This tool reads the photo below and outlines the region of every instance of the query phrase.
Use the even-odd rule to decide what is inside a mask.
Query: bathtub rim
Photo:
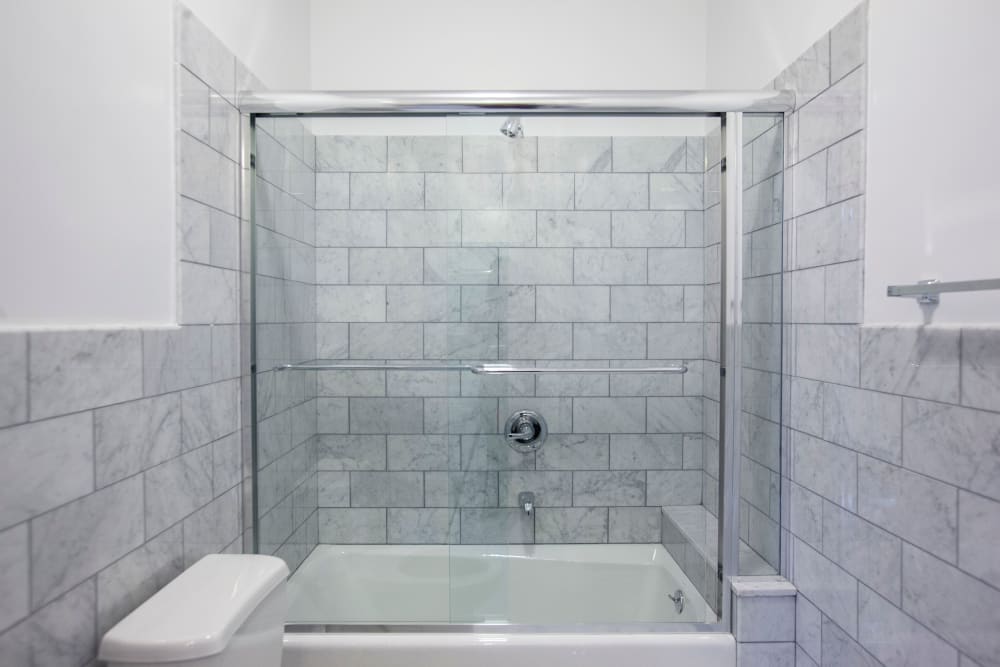
[[[725,620],[712,623],[700,623],[683,621],[666,623],[609,623],[568,625],[552,624],[518,624],[480,623],[428,624],[424,623],[402,624],[319,624],[286,623],[284,627],[284,635],[305,635],[328,634],[336,635],[355,634],[468,634],[501,635],[507,634],[524,635],[566,634],[575,635],[602,634],[626,635],[633,634],[646,635],[650,634],[709,633],[732,633]]]

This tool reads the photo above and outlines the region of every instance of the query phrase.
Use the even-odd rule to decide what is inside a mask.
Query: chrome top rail
[[[663,91],[641,90],[637,91],[304,91],[270,92],[244,91],[239,94],[239,108],[242,113],[285,115],[370,115],[393,114],[419,115],[513,113],[520,115],[595,114],[713,114],[738,111],[775,113],[789,111],[794,107],[794,92],[781,90],[745,91]]]
[[[938,304],[940,300],[939,294],[947,292],[964,292],[1000,289],[1000,279],[983,279],[979,280],[940,282],[936,279],[921,280],[918,284],[902,285],[888,285],[887,290],[887,297],[916,297],[919,304],[928,305]]]
[[[482,364],[417,364],[413,365],[393,364],[285,364],[274,367],[275,371],[295,370],[312,371],[338,370],[343,371],[377,371],[381,370],[404,371],[467,371],[477,375],[536,374],[555,373],[582,374],[619,374],[652,373],[683,374],[689,370],[685,365],[670,366],[632,367],[579,368],[537,367],[520,367],[499,363],[486,363]]]

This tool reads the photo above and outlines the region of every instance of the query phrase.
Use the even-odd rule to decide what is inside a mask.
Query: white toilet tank
[[[209,555],[198,561],[107,632],[102,639],[98,657],[112,667],[152,666],[189,667],[280,667],[284,624],[287,612],[286,585],[288,570],[283,560],[271,556],[253,555]]]

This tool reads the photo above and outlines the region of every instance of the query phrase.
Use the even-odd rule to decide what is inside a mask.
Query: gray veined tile
[[[577,359],[642,359],[646,357],[646,325],[642,323],[577,323],[573,325],[573,357]]]
[[[535,297],[536,287],[529,285],[506,285],[502,286],[461,286],[461,320],[468,322],[535,321]]]
[[[903,399],[903,464],[908,468],[995,499],[1000,499],[1000,456],[997,445],[1000,440],[1000,414],[924,401]]]
[[[316,163],[317,171],[339,172],[386,172],[386,138],[375,136],[316,136]]]
[[[611,243],[611,213],[604,211],[538,211],[537,226],[537,241],[539,246],[552,247],[609,247]]]
[[[0,629],[6,629],[28,615],[31,609],[29,595],[29,565],[30,561],[28,532],[28,523],[23,523],[0,533],[0,590],[5,591],[0,601]]]
[[[353,434],[415,434],[423,431],[423,400],[418,398],[351,398],[350,403],[350,427]]]
[[[703,476],[701,471],[693,470],[651,470],[646,472],[647,492],[646,504],[660,506],[676,505],[697,505],[703,502]]]
[[[837,385],[826,384],[824,399],[824,423],[823,436],[826,440],[875,457],[899,464],[902,458],[902,399],[897,396]]]
[[[535,384],[535,395],[540,396],[609,396],[609,379],[607,375],[570,373],[548,373],[536,377]],[[536,362],[536,366],[554,368],[581,368],[604,367],[607,363],[587,360],[573,361],[547,361],[541,360]]]
[[[606,543],[608,539],[608,508],[601,507],[579,508],[552,508],[540,507],[535,514],[535,542],[539,544],[546,543],[566,544],[581,543]]]
[[[178,196],[176,213],[177,225],[178,250],[180,259],[204,263],[209,263],[211,259],[211,249],[210,245],[212,208],[185,197]]]
[[[499,475],[499,507],[519,507],[518,497],[521,492],[533,492],[535,497],[535,507],[567,507],[572,505],[572,492],[573,488],[572,471],[501,471]]]
[[[802,216],[794,221],[795,239],[794,268],[803,268],[859,259],[863,242],[863,228],[864,218],[863,197],[856,197]]]
[[[391,396],[408,397],[427,396],[431,397],[456,396],[460,393],[460,378],[458,373],[453,373],[430,371],[402,371],[388,371],[386,377],[386,395]]]
[[[89,579],[39,610],[25,621],[0,636],[0,653],[5,659],[5,664],[18,665],[45,665],[49,667],[73,667],[94,656],[97,651],[97,632],[95,614],[96,602],[94,580]]]
[[[795,328],[796,336],[794,358],[796,375],[812,379],[853,386],[858,384],[860,358],[859,348],[860,344],[858,327],[846,325],[800,325]],[[815,350],[827,350],[826,354],[815,354]]]
[[[428,284],[497,284],[499,272],[498,250],[494,248],[425,248],[424,253],[424,282]],[[571,275],[571,255],[570,257],[570,277]]]
[[[538,137],[538,171],[543,172],[607,172],[611,170],[612,139],[608,137]]]
[[[651,358],[668,359],[696,359],[702,356],[704,342],[702,325],[697,323],[675,323],[651,322],[648,327],[649,344],[648,354]]]
[[[317,173],[315,180],[315,209],[349,209],[351,204],[350,193],[350,173]]]
[[[959,333],[958,329],[913,327],[862,327],[861,332],[861,383],[864,387],[892,393],[952,403],[957,403],[959,395]]]
[[[613,169],[617,172],[682,172],[686,170],[686,155],[687,149],[685,137],[613,137]]]
[[[181,5],[177,5],[175,11],[175,40],[176,56],[180,64],[189,70],[232,103],[236,103],[236,60],[233,55],[212,32],[189,10]]]
[[[861,131],[830,147],[827,151],[827,202],[834,203],[863,193],[865,188],[866,172],[865,133]]]
[[[705,275],[704,250],[699,248],[651,248],[648,252],[649,270],[648,277],[650,284],[705,284]]]
[[[505,438],[499,435],[463,435],[461,439],[461,470],[472,471],[527,470],[533,469],[535,465],[535,456],[531,454],[523,454],[508,447]]]
[[[437,172],[462,172],[462,137],[454,136],[388,136],[388,171]]]
[[[319,539],[321,543],[338,544],[384,544],[386,540],[386,508],[356,508],[344,509],[322,508],[318,510],[319,528]]]
[[[961,403],[973,407],[996,411],[1000,411],[1000,330],[967,328],[961,331]]]
[[[792,430],[791,449],[791,457],[792,480],[806,488],[827,498],[848,509],[855,510],[857,506],[858,455],[852,451]]]
[[[212,447],[202,447],[149,470],[145,473],[145,522],[147,535],[152,536],[169,527],[212,500],[213,494],[212,482],[213,472]]]
[[[183,66],[177,66],[176,70],[177,80],[177,93],[179,97],[179,115],[180,129],[205,143],[209,143],[210,101],[210,92],[208,86]]]
[[[351,473],[351,507],[418,507],[424,505],[424,475],[419,472],[366,472],[356,471]]]
[[[579,434],[550,434],[544,446],[536,454],[538,470],[607,470],[609,466],[609,436],[602,434],[595,435]]]
[[[386,317],[388,321],[442,322],[456,321],[460,320],[461,292],[459,286],[418,286],[388,285],[386,289]]]
[[[537,286],[537,321],[572,322],[609,321],[609,288],[605,286]]]
[[[394,173],[350,173],[350,208],[355,209],[424,209],[424,174]]]
[[[704,176],[700,174],[651,174],[649,183],[650,195],[649,207],[653,209],[668,210],[702,210],[704,206]]]
[[[462,246],[496,246],[500,247],[519,246],[534,246],[536,241],[536,212],[532,211],[464,211],[462,218]]]
[[[645,503],[646,490],[645,471],[575,471],[573,475],[573,506],[639,506]]]
[[[353,246],[368,247],[386,245],[386,211],[316,211],[316,245],[340,248]]]
[[[210,123],[210,129],[208,142],[214,149],[235,162],[240,160],[240,111],[221,95],[212,94],[209,101]]]
[[[681,247],[685,245],[685,213],[680,211],[614,211],[612,215],[612,237],[613,245],[619,247]]]
[[[886,665],[926,664],[931,665],[957,665],[958,651],[895,606],[864,586],[859,587],[859,643]]]
[[[794,540],[792,549],[795,566],[792,582],[800,592],[812,601],[830,618],[839,625],[856,632],[858,615],[857,594],[857,580],[828,559],[799,540]]]
[[[175,329],[142,331],[143,373],[144,394],[148,395],[163,393],[207,383],[212,380],[211,351],[211,331],[209,327],[188,326]]]
[[[611,286],[611,319],[615,321],[678,322],[684,318],[684,288],[680,286]],[[701,333],[699,329],[699,349]]]
[[[459,542],[460,510],[447,508],[387,508],[387,541],[391,544],[454,544]]]
[[[1000,583],[1000,567],[995,556],[1000,548],[1000,503],[960,490],[959,495],[958,538],[958,564],[960,568],[996,586]]]
[[[450,323],[428,323],[424,325],[424,353],[427,358],[436,359],[498,359],[498,326],[494,323]]]
[[[823,510],[822,529],[823,533],[822,550],[824,554],[861,581],[887,598],[898,603],[901,595],[901,542],[899,538],[826,501]]]
[[[317,316],[322,320],[328,322],[384,322],[386,318],[386,287],[381,285],[323,285],[317,287],[316,293],[317,305]]]
[[[213,207],[230,214],[236,214],[238,170],[238,164],[187,134],[181,133],[178,145],[180,163],[178,187],[180,194]]]
[[[741,667],[794,667],[796,658],[795,653],[795,644],[791,642],[743,642],[737,644],[737,664]]]
[[[530,543],[534,541],[534,518],[527,515],[519,508],[474,509],[464,508],[461,511],[461,543],[466,544],[505,544]]]
[[[775,78],[775,88],[795,91],[796,106],[801,106],[827,88],[831,82],[830,72],[831,68],[830,55],[830,38],[827,33],[811,46],[790,65]]]
[[[503,179],[503,207],[509,209],[568,209],[573,207],[574,193],[574,176],[570,173],[521,173],[517,174],[504,174]]]
[[[77,585],[141,544],[144,538],[143,532],[142,477],[135,476],[33,519],[31,526],[32,535],[31,556],[32,607],[36,609]]]
[[[831,66],[831,75],[832,81],[836,81],[864,62],[867,48],[867,2],[862,2],[833,28],[830,34]]]
[[[13,427],[0,431],[0,448],[3,452],[7,469],[19,471],[16,475],[9,475],[0,489],[0,527],[11,526],[87,494],[94,489],[93,423],[91,412],[72,415]]]
[[[821,623],[821,611],[804,596],[796,596],[795,634],[796,642],[809,656],[820,656],[822,636]],[[807,664],[800,667],[808,667]]]
[[[321,471],[385,470],[386,466],[386,435],[322,435],[318,438],[317,451],[317,468]]]
[[[239,428],[240,412],[239,380],[229,380],[184,391],[181,395],[182,423],[182,435],[185,450],[191,450],[235,431]]]
[[[530,137],[511,139],[500,136],[464,136],[463,141],[463,171],[468,172],[527,172],[536,171],[538,162],[537,149],[537,139]]]
[[[350,357],[358,359],[420,359],[423,355],[423,325],[416,323],[350,323]]]
[[[423,251],[418,248],[350,248],[350,279],[352,283],[365,284],[417,284],[423,282]]]
[[[794,642],[796,600],[794,595],[782,596],[738,596],[733,600],[736,608],[733,618],[735,624],[734,633],[738,642]]]
[[[574,282],[574,250],[569,248],[504,248],[499,250],[499,284],[526,284],[530,285],[541,284],[570,284]],[[466,280],[462,282],[498,282],[495,271],[491,280],[473,281]],[[494,262],[496,255],[494,250]]]
[[[4,379],[4,387],[0,395],[0,427],[22,422],[28,419],[28,367],[27,345],[28,335],[24,333],[1,333],[0,338],[0,374]]]
[[[498,433],[497,414],[497,398],[469,398],[432,398],[424,399],[423,425],[425,432],[443,434],[489,434]]]
[[[350,507],[350,476],[349,472],[317,471],[317,507]]]
[[[502,323],[499,327],[499,359],[570,359],[573,355],[573,325],[569,323]]]
[[[140,331],[131,330],[94,330],[90,331],[38,332],[30,334],[31,355],[30,360],[30,418],[34,420],[142,397],[142,355]]]
[[[609,528],[608,541],[612,543],[659,543],[661,538],[661,518],[660,507],[611,507],[609,511]]]
[[[682,439],[680,435],[670,434],[666,435],[611,435],[611,448],[610,467],[617,470],[634,469],[680,469],[682,465]]]
[[[952,563],[956,562],[958,522],[958,491],[953,487],[904,469],[866,457],[861,457],[859,462],[858,481],[858,512],[861,516],[918,546]]]
[[[853,627],[850,635],[835,622],[829,618],[823,618],[821,622],[821,630],[822,640],[821,651],[824,664],[864,667],[881,667],[881,663],[864,649],[854,638]]]
[[[181,262],[180,269],[181,279],[180,324],[234,324],[239,322],[239,312],[238,275],[235,271],[185,262]]]
[[[691,433],[700,432],[702,428],[703,402],[700,397],[649,397],[647,401],[647,416],[646,423],[647,431],[651,433]]]
[[[463,472],[429,472],[425,474],[425,489],[424,504],[429,507],[496,507],[498,503],[498,478],[496,472],[486,471],[465,471]]]
[[[181,426],[181,402],[179,394],[175,393],[121,404],[97,410],[94,414],[94,424],[96,484],[98,488],[123,479],[182,453]]]
[[[461,225],[462,215],[461,211],[412,211],[394,210],[388,212],[387,227],[387,242],[389,246],[414,247],[440,247],[459,246],[461,242]]]
[[[455,174],[427,173],[425,179],[425,208],[430,209],[501,209],[502,180],[500,175],[488,173],[478,174]]]
[[[798,110],[798,150],[800,156],[808,156],[825,147],[862,129],[865,118],[865,94],[866,68],[861,66],[818,95]]]
[[[649,208],[649,180],[647,174],[583,174],[575,174],[575,208],[594,210],[628,210]]]
[[[644,284],[646,280],[646,250],[643,248],[587,249],[574,250],[574,282],[581,284]]]

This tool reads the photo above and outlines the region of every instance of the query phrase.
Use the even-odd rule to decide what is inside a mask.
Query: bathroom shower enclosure
[[[703,95],[655,93],[251,94],[244,97],[244,206],[250,220],[254,540],[257,551],[282,556],[292,569],[289,631],[476,629],[658,632],[730,629],[727,576],[779,571],[782,199],[783,92],[760,93]],[[393,121],[416,116],[437,132],[400,133]]]

